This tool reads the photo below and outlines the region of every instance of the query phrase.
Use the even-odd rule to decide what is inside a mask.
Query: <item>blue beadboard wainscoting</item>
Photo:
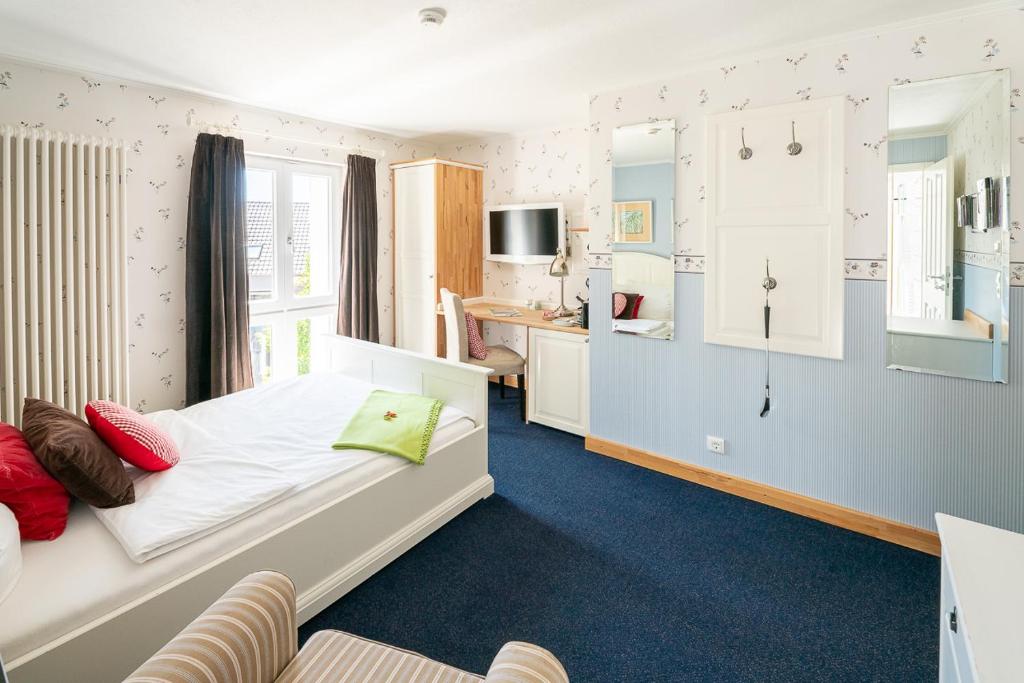
[[[1010,383],[1005,385],[890,370],[885,367],[885,281],[845,281],[845,348],[843,361],[772,354],[772,412],[764,419],[757,417],[764,399],[764,352],[706,344],[703,340],[703,274],[676,273],[676,337],[671,342],[611,334],[610,307],[611,271],[591,268],[591,435],[924,529],[935,530],[933,513],[943,512],[1024,533],[1024,498],[1019,495],[1024,476],[1024,389],[1021,324],[1024,314],[1024,289],[1012,288]],[[706,434],[725,438],[727,453],[719,456],[704,449]]]

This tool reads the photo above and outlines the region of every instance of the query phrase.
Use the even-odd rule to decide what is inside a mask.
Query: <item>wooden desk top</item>
[[[583,335],[588,335],[590,331],[577,326],[567,327],[560,326],[543,319],[543,311],[529,309],[525,307],[483,302],[483,303],[464,304],[465,311],[470,312],[477,320],[509,324]],[[503,317],[494,315],[491,311],[492,308],[497,309],[513,309],[518,311],[523,315],[515,317]]]

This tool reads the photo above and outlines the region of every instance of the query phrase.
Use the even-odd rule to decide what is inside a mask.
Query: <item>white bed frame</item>
[[[409,464],[248,543],[109,614],[28,653],[9,658],[8,670],[12,683],[64,681],[108,683],[122,680],[243,576],[258,569],[276,569],[288,575],[297,584],[299,623],[305,622],[468,507],[493,493],[494,483],[487,470],[487,369],[342,337],[330,337],[333,370],[389,388],[435,397],[468,413],[478,427],[432,453],[425,467]]]

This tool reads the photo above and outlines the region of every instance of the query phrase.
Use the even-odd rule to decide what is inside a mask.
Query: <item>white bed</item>
[[[188,409],[181,414],[230,446],[285,471],[292,484],[287,491],[237,519],[216,525],[208,534],[196,533],[145,555],[152,558],[138,564],[87,505],[74,506],[66,533],[54,543],[24,543],[24,576],[0,608],[0,649],[14,683],[45,680],[118,681],[162,645],[236,579],[254,569],[271,568],[286,572],[298,584],[300,616],[305,621],[464,509],[494,491],[486,460],[486,370],[371,344],[335,338],[335,369],[348,379],[321,377],[245,393]],[[392,456],[362,451],[330,451],[329,446],[371,385],[443,398],[447,405],[423,467]],[[349,395],[330,398],[331,390],[343,385]],[[304,398],[317,398],[321,410],[310,409]],[[317,416],[338,412],[338,420],[330,423]],[[154,415],[157,422],[175,419],[171,416]]]
[[[279,501],[286,505],[288,499],[308,489],[353,473],[357,482],[359,471],[382,463],[392,469],[405,464],[402,459],[364,450],[332,450],[330,445],[376,386],[342,373],[319,373],[290,379],[176,411],[163,411],[151,414],[148,418],[169,433],[181,451],[181,463],[166,471],[153,473],[132,469],[136,498],[135,505],[92,510],[135,562],[144,562],[197,540]],[[431,446],[435,451],[476,426],[466,413],[456,406],[443,406]]]

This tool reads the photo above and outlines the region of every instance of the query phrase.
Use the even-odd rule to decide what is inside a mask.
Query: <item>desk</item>
[[[542,311],[490,302],[464,302],[465,311],[471,313],[480,324],[495,323],[528,327],[528,339],[526,359],[527,371],[527,420],[584,436],[589,432],[589,330],[578,327],[562,327],[544,319]],[[516,309],[522,315],[514,317],[495,316],[492,309]]]
[[[582,335],[589,335],[589,330],[578,327],[568,327],[557,325],[550,321],[543,319],[543,311],[529,309],[525,307],[496,304],[483,302],[479,303],[464,304],[465,311],[470,313],[479,321],[487,321],[515,325],[521,325],[531,328],[544,329]],[[520,312],[521,316],[511,317],[496,316],[492,313],[490,309],[511,309]]]

